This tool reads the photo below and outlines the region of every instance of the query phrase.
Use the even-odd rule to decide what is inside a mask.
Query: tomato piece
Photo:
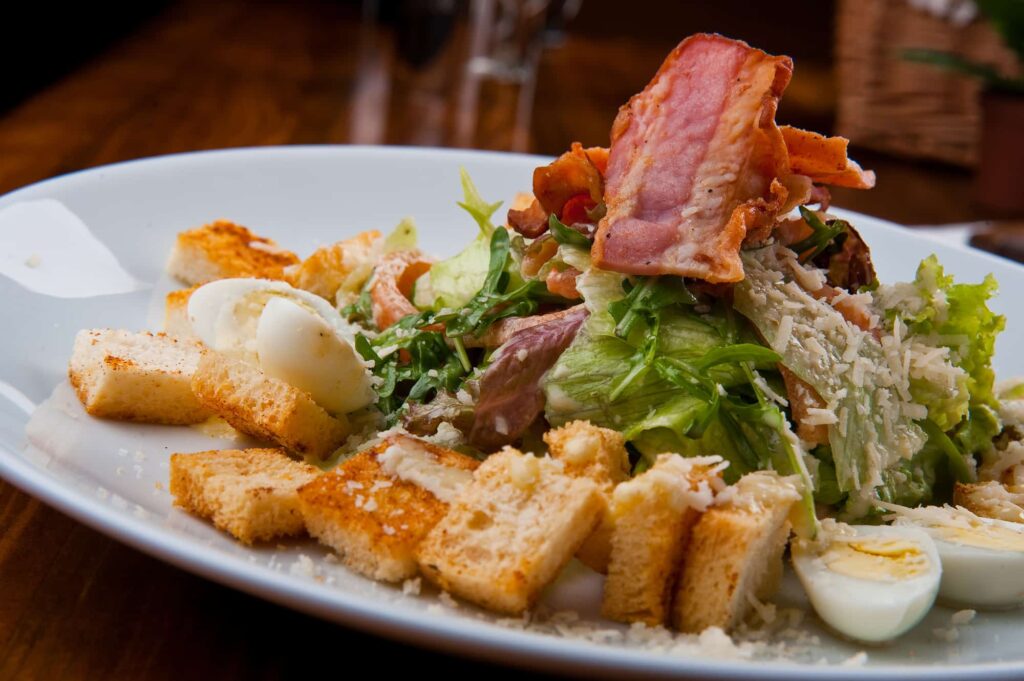
[[[589,217],[587,211],[593,208],[596,204],[588,193],[579,193],[568,199],[562,209],[560,219],[563,224],[570,225],[577,223],[587,223],[591,222]]]

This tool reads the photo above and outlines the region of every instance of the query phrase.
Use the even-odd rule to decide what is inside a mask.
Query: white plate
[[[476,233],[474,223],[454,205],[459,198],[458,168],[465,165],[488,200],[507,199],[530,184],[532,169],[546,159],[522,155],[401,148],[290,147],[234,150],[163,157],[90,170],[34,185],[0,198],[0,219],[13,204],[44,199],[59,201],[81,219],[143,286],[131,293],[68,299],[33,293],[8,278],[0,277],[4,333],[0,335],[0,476],[77,519],[139,549],[220,582],[312,614],[410,642],[505,662],[592,675],[620,674],[715,678],[901,677],[1015,678],[1024,673],[1024,621],[1023,613],[982,613],[950,643],[937,634],[949,630],[951,610],[937,607],[923,624],[892,646],[869,650],[864,667],[838,666],[862,649],[822,631],[811,615],[801,627],[805,637],[790,646],[797,659],[829,662],[829,667],[790,662],[766,663],[636,648],[614,641],[598,644],[571,637],[517,630],[465,605],[455,609],[440,605],[435,595],[403,596],[400,590],[368,582],[325,560],[326,553],[310,541],[248,550],[201,522],[173,509],[165,489],[169,453],[227,446],[192,429],[105,422],[86,416],[64,380],[74,332],[84,327],[159,328],[164,293],[174,287],[162,270],[176,232],[221,217],[238,221],[300,253],[367,228],[387,229],[409,214],[417,218],[425,250],[442,255],[454,253]],[[1017,296],[1024,290],[1024,269],[998,258],[922,238],[876,219],[848,214],[871,245],[880,276],[885,280],[911,277],[920,258],[935,251],[951,272],[969,282],[994,271],[1005,291],[994,307],[1012,316],[999,343],[997,366],[1002,374],[1024,373],[1024,307]],[[580,568],[571,570],[545,595],[546,610],[572,609],[592,618],[599,602],[600,578]],[[55,244],[43,244],[41,253],[0,253],[0,258],[22,258],[44,272]],[[783,604],[800,605],[804,599],[791,580],[780,597]],[[85,286],[66,272],[49,272],[75,288]],[[301,569],[303,555],[313,558],[316,579]],[[41,229],[29,218],[18,229]],[[820,644],[808,644],[807,635],[819,636]]]

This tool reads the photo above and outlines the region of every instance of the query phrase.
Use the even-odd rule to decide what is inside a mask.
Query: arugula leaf
[[[559,244],[575,246],[589,250],[592,245],[591,240],[578,231],[571,228],[562,223],[555,214],[551,214],[549,221],[549,229],[553,237]]]
[[[765,364],[773,364],[781,361],[782,357],[777,352],[766,347],[749,343],[740,343],[733,345],[712,349],[693,362],[694,366],[701,371],[722,364],[751,362],[756,365]]]
[[[548,293],[544,282],[531,280],[510,291],[506,291],[510,280],[506,267],[510,256],[510,240],[508,232],[504,228],[495,230],[491,237],[488,269],[482,287],[461,309],[436,316],[436,321],[444,323],[448,338],[461,337],[468,334],[479,336],[492,324],[500,319],[513,316],[527,316],[534,313],[541,302],[554,299]]]
[[[812,260],[822,253],[840,235],[847,231],[849,225],[846,221],[838,219],[830,220],[826,223],[814,212],[801,205],[799,210],[802,217],[814,233],[804,239],[790,246],[791,250],[798,254],[800,263]]]
[[[642,277],[637,283],[627,290],[627,295],[619,300],[611,302],[607,309],[616,323],[615,334],[623,338],[628,338],[635,327],[641,321],[648,320],[661,309],[678,304],[687,305],[694,305],[698,302],[696,298],[686,287],[681,277],[669,277]],[[629,286],[628,282],[624,280],[623,287]]]

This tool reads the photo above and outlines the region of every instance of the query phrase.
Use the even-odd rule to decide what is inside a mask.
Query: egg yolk
[[[929,560],[918,544],[902,539],[886,539],[865,538],[861,539],[834,541],[821,557],[831,571],[847,576],[874,581],[887,582],[906,580],[925,574],[929,568]]]
[[[944,540],[955,543],[980,548],[1007,551],[1024,551],[1024,533],[997,526],[980,526],[975,528],[941,527],[939,536]]]

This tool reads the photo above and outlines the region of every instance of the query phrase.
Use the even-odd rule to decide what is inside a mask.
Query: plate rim
[[[200,542],[150,525],[99,501],[80,489],[62,483],[0,442],[0,476],[24,492],[109,537],[174,566],[223,585],[298,611],[406,644],[523,668],[605,676],[627,673],[661,677],[700,676],[707,678],[757,679],[864,678],[935,679],[956,675],[964,679],[1013,679],[1024,666],[1024,662],[988,662],[919,666],[886,664],[868,667],[817,666],[787,661],[769,663],[672,655],[598,645],[580,640],[500,628],[464,616],[394,608],[371,595],[334,589],[324,598],[326,586],[266,568],[210,548]],[[86,168],[26,185],[0,196],[0,207],[19,199],[21,194],[44,189],[85,175],[206,158],[294,153],[440,156],[549,161],[550,156],[485,150],[398,146],[309,144],[236,147],[159,155]],[[962,245],[942,243],[1005,267],[1012,261]],[[886,230],[903,231],[893,222],[839,208],[846,215],[867,218]],[[529,654],[507,658],[510,650]]]

